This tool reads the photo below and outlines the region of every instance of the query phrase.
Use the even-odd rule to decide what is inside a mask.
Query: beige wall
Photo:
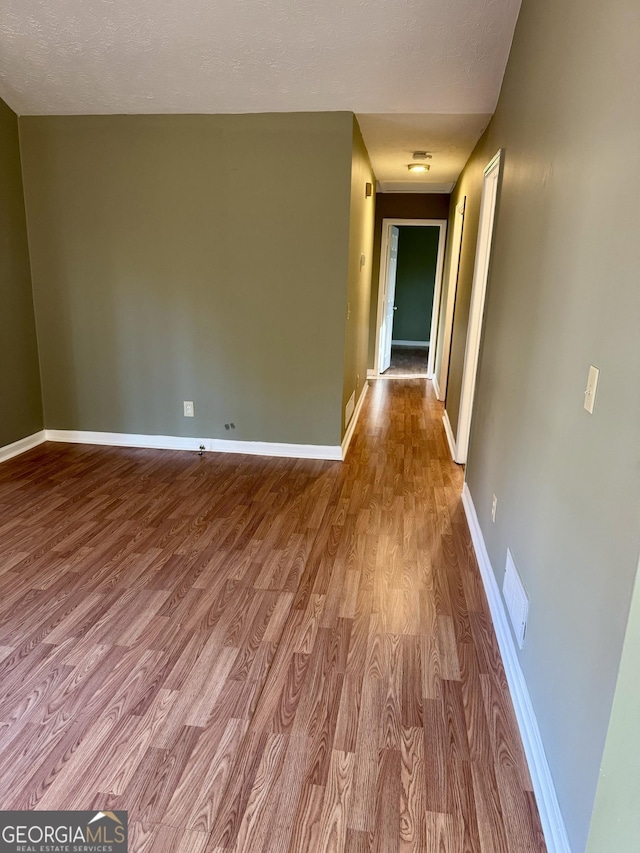
[[[370,305],[369,328],[368,368],[373,370],[375,359],[375,339],[377,331],[377,316],[382,228],[383,219],[388,218],[423,219],[435,219],[444,220],[448,219],[450,195],[446,194],[414,193],[378,193],[376,199]]]
[[[640,809],[638,805],[640,786],[640,765],[637,742],[640,717],[640,681],[638,677],[638,667],[640,659],[640,581],[637,575],[609,727],[588,840],[587,853],[628,853],[638,848],[640,837]]]
[[[466,477],[500,586],[509,546],[531,599],[527,638],[520,658],[574,852],[585,848],[625,634],[640,545],[640,361],[638,339],[640,324],[640,209],[635,201],[640,195],[640,103],[636,93],[640,70],[640,18],[636,0],[604,5],[596,0],[524,0],[496,114],[455,188],[451,205],[468,196],[447,410],[455,415],[471,283],[483,168],[500,147],[505,153]],[[600,367],[600,382],[593,416],[582,408],[589,364]],[[496,523],[491,522],[492,494],[498,498]]]
[[[343,431],[346,426],[344,422],[344,411],[346,403],[355,389],[356,404],[366,382],[369,333],[369,322],[375,202],[375,179],[358,124],[354,117],[353,126],[353,149],[352,162],[347,301],[345,306],[346,328],[345,367],[342,399]],[[365,187],[367,182],[372,184],[372,196],[366,198]],[[361,267],[361,254],[365,255],[365,264]]]
[[[351,113],[257,115],[53,117],[22,117],[20,121],[37,324],[42,359],[45,417],[48,428],[338,445],[341,437],[353,126]],[[194,400],[196,418],[183,418],[182,400]],[[238,428],[231,434],[223,426],[232,420]]]
[[[24,206],[17,117],[4,102],[0,101],[0,286],[1,296],[0,323],[0,448],[41,430],[43,426],[40,379]]]

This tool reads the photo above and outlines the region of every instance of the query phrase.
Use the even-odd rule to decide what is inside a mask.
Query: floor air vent
[[[510,550],[507,549],[506,567],[503,585],[503,595],[519,648],[523,647],[526,631],[528,614],[529,600],[513,560]]]
[[[355,389],[346,405],[345,410],[345,427],[348,425],[354,412],[355,406]]]

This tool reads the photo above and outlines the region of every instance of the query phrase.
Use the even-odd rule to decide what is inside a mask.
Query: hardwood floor
[[[545,850],[536,806],[460,499],[461,470],[450,461],[437,400],[425,380],[392,380],[372,384],[346,463],[46,444],[0,466],[0,809],[128,809],[131,853],[209,853],[297,851],[423,851],[449,853]]]

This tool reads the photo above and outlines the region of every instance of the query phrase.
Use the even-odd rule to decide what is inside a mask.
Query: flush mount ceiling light
[[[422,173],[427,172],[430,168],[430,164],[420,163],[410,163],[407,167],[410,172],[415,173]]]

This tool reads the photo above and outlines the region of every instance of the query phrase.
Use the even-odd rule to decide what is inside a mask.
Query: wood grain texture
[[[0,465],[0,808],[115,808],[129,810],[132,853],[306,853],[312,851],[487,853],[545,851],[544,843],[504,673],[461,504],[462,471],[449,460],[440,404],[423,379],[392,379],[372,384],[345,463],[46,444]]]

